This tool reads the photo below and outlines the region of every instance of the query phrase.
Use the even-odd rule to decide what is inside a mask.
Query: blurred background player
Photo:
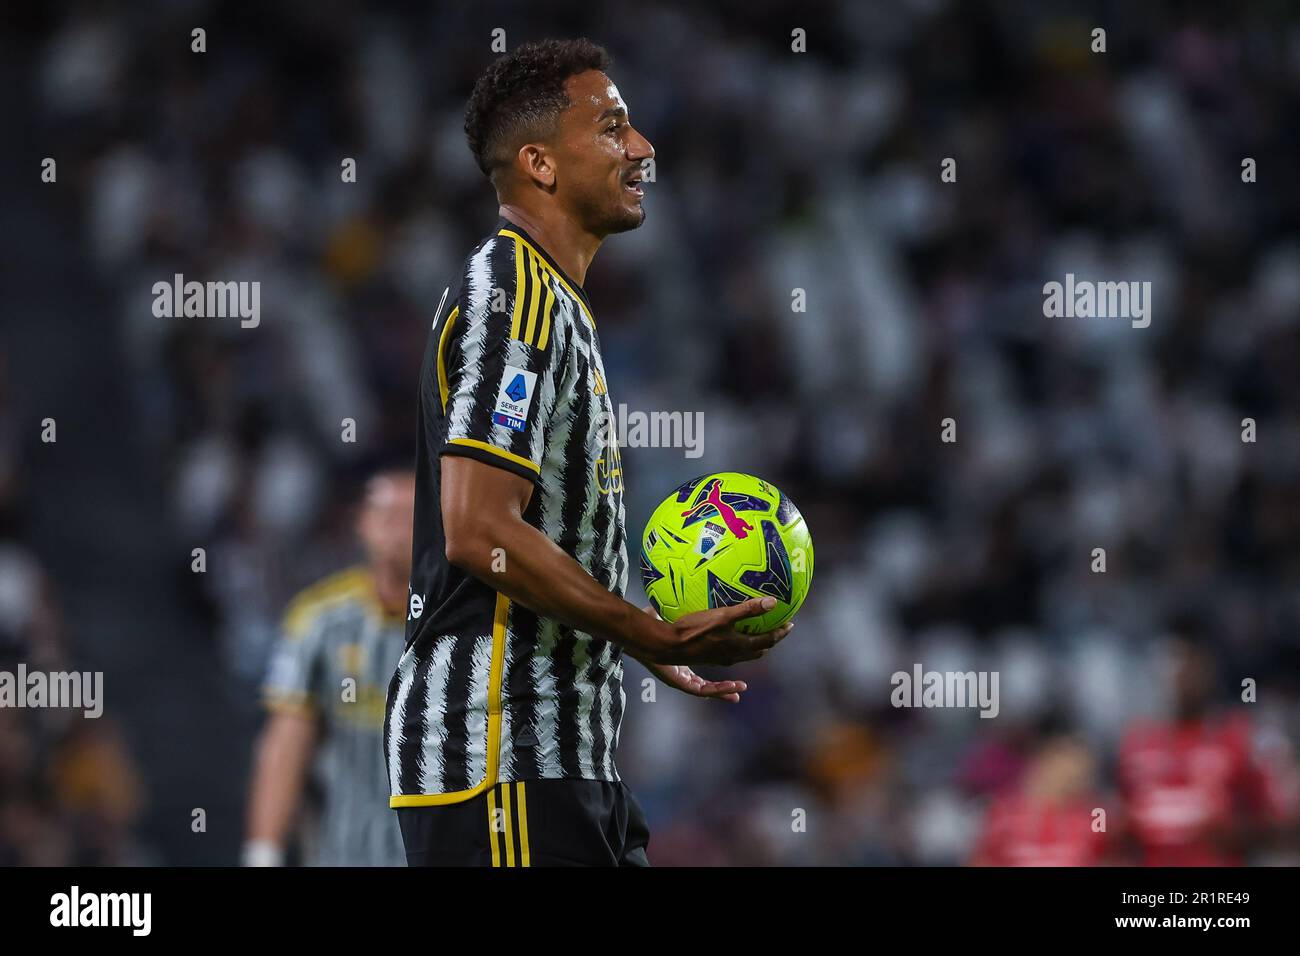
[[[1103,799],[1096,782],[1096,759],[1088,746],[1059,719],[1050,719],[1039,729],[1037,745],[1018,781],[1002,791],[991,803],[971,863],[977,866],[1093,866],[1104,861],[1113,844],[1106,836],[1114,822],[1114,802]],[[1094,829],[1095,809],[1107,809],[1106,830]]]
[[[302,592],[290,605],[264,692],[271,715],[258,744],[249,811],[248,837],[243,856],[246,865],[280,865],[309,790],[314,820],[302,837],[304,863],[315,865],[405,865],[398,823],[389,809],[382,734],[386,687],[403,650],[415,477],[407,471],[391,471],[371,478],[356,521],[368,563],[337,574]]]
[[[1213,653],[1201,639],[1194,621],[1179,624],[1171,655],[1173,714],[1168,720],[1136,723],[1128,731],[1120,747],[1118,775],[1129,825],[1126,831],[1144,865],[1157,866],[1241,866],[1252,854],[1277,848],[1295,811],[1295,766],[1285,740],[1273,741],[1246,712],[1246,703],[1232,711],[1212,705],[1218,674]]]

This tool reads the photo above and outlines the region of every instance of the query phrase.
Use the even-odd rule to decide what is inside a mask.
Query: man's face
[[[1175,705],[1180,714],[1192,715],[1201,713],[1212,699],[1214,683],[1214,665],[1212,657],[1202,648],[1178,640],[1174,645],[1172,658],[1173,682]]]
[[[613,82],[602,72],[592,70],[570,77],[566,82],[566,92],[572,104],[561,116],[559,133],[553,145],[557,161],[556,189],[560,198],[593,235],[604,236],[636,228],[645,220],[640,180],[643,162],[655,155],[652,145],[630,125],[626,106]]]
[[[384,474],[371,479],[358,515],[357,528],[373,569],[381,576],[405,584],[409,572],[412,544],[412,525],[415,485],[413,476],[402,474]]]

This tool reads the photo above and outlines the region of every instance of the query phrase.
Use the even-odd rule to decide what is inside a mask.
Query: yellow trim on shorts
[[[511,785],[507,783],[502,785],[502,804],[504,812],[505,866],[510,867],[515,867],[515,858],[512,813],[510,803],[510,793]]]
[[[524,781],[519,781],[516,785],[517,801],[518,805],[519,835],[521,867],[530,867],[530,851],[528,833],[525,786]]]
[[[488,798],[487,802],[489,839],[491,850],[492,868],[500,867],[500,856],[497,838],[497,831],[495,826],[496,818],[496,791],[493,789],[488,791]]]

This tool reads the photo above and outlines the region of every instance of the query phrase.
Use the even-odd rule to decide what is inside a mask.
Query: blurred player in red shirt
[[[994,799],[985,818],[982,832],[970,864],[977,866],[1090,866],[1102,863],[1111,846],[1100,820],[1108,827],[1111,823],[1093,812],[1107,806],[1095,786],[1095,759],[1084,743],[1054,722],[1040,731],[1041,741],[1019,781]]]
[[[1251,851],[1265,847],[1280,834],[1292,812],[1294,765],[1285,749],[1273,751],[1264,762],[1245,702],[1232,712],[1221,712],[1211,707],[1216,677],[1214,661],[1208,648],[1191,636],[1191,628],[1180,628],[1183,634],[1173,645],[1174,718],[1163,722],[1143,722],[1130,727],[1120,748],[1118,774],[1127,812],[1127,837],[1136,848],[1141,864],[1152,866],[1240,866]]]

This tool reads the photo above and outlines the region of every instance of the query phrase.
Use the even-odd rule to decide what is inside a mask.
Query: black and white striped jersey
[[[305,823],[300,830],[304,863],[325,866],[405,866],[406,862],[399,826],[382,802],[387,785],[382,746],[386,686],[404,647],[403,616],[386,614],[378,599],[372,573],[362,566],[333,575],[299,594],[289,607],[263,690],[265,703],[272,711],[297,713],[318,720],[320,734],[311,769]]]
[[[535,614],[447,562],[440,506],[440,456],[450,454],[471,457],[534,481],[534,490],[524,517],[610,590],[623,595],[628,572],[622,496],[623,476],[594,319],[584,293],[522,229],[502,219],[493,233],[476,247],[438,309],[421,369],[414,539],[406,647],[389,687],[385,734],[392,807],[428,805],[465,801],[499,782],[543,778],[618,780],[614,757],[624,705],[619,647]]]

